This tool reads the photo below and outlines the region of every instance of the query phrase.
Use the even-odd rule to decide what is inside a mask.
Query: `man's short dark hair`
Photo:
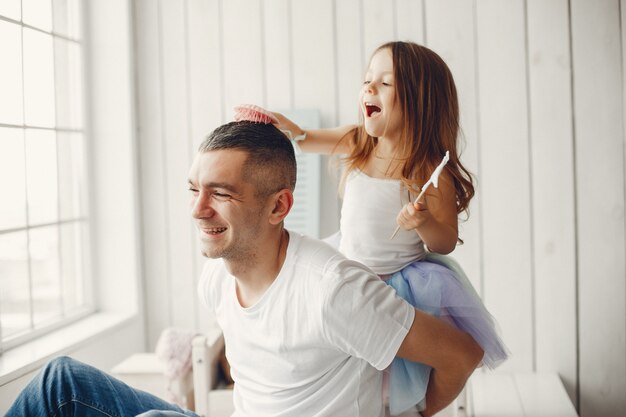
[[[248,153],[242,174],[245,181],[256,186],[256,197],[266,197],[282,189],[290,189],[293,193],[296,182],[296,161],[293,146],[283,133],[273,125],[243,121],[226,123],[215,129],[201,144],[198,151],[202,152],[225,149],[239,149]]]

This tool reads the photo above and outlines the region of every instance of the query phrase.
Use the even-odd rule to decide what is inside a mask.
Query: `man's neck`
[[[276,234],[271,236],[266,240],[268,243],[262,246],[262,253],[251,254],[246,259],[238,261],[225,260],[225,264],[231,275],[235,276],[239,302],[242,307],[249,307],[255,304],[276,279],[281,270],[285,260],[289,241],[289,235],[287,231],[281,228]]]

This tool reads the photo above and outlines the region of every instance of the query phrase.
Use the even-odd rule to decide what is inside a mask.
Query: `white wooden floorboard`
[[[514,381],[523,404],[524,411],[526,416],[559,417],[574,417],[578,415],[565,390],[560,379],[557,374],[548,372],[549,373],[520,373],[514,375]]]

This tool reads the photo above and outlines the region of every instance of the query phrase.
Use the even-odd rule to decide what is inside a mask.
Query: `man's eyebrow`
[[[213,182],[211,182],[203,185],[207,188],[219,188],[223,189],[236,193],[238,192],[238,189],[232,185],[227,183]]]
[[[216,182],[210,182],[206,184],[201,184],[205,188],[218,188],[227,190],[234,193],[238,193],[239,192],[237,188],[232,185],[228,183]],[[188,179],[188,180],[189,185],[196,186],[195,182],[190,179]]]

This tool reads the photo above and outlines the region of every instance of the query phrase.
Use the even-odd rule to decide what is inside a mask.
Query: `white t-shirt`
[[[397,227],[396,218],[404,206],[410,201],[408,193],[400,180],[373,178],[358,170],[353,170],[347,178],[342,206],[340,226],[341,238],[339,249],[346,257],[362,263],[378,274],[389,274],[400,270],[414,261],[421,260],[425,257],[426,253],[423,242],[415,231],[401,229],[393,239],[389,239]]]
[[[236,283],[221,259],[207,261],[198,289],[201,297],[215,315],[225,337],[226,351],[235,385],[234,395],[235,417],[288,416],[383,417],[382,388],[382,370],[390,364],[413,322],[415,310],[371,271],[362,265],[347,259],[325,243],[291,232],[285,263],[278,276],[259,301],[249,308],[242,308],[236,297]]]

